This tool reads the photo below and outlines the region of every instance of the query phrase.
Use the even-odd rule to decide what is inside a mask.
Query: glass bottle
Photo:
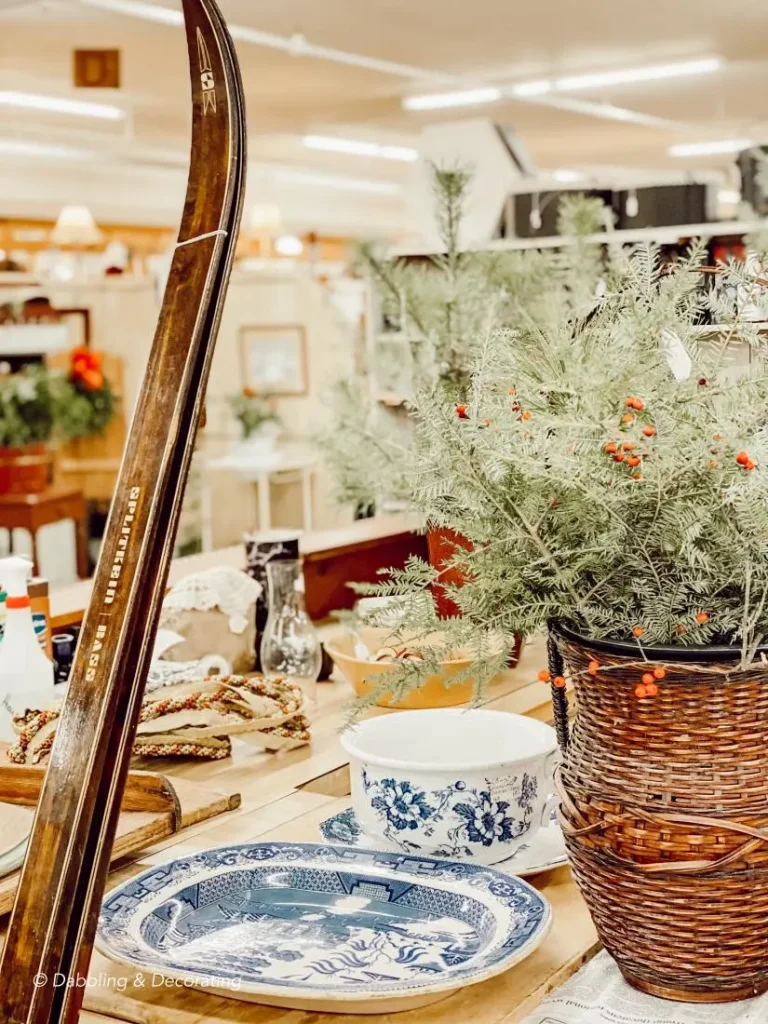
[[[266,674],[273,673],[283,675],[300,686],[312,710],[317,704],[316,687],[322,659],[320,640],[305,607],[303,577],[300,560],[278,560],[269,562],[267,566],[269,612],[260,647],[262,671]]]

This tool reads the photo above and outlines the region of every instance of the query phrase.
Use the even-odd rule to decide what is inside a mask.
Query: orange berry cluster
[[[639,699],[652,698],[658,696],[659,692],[658,682],[666,678],[666,671],[661,665],[644,672],[639,683],[634,690],[635,696]],[[538,673],[538,679],[544,683],[551,683],[556,687],[561,688],[567,685],[566,678],[558,675],[553,678],[548,670],[544,669]],[[601,667],[599,662],[593,659],[589,662],[586,672],[593,677],[597,675]]]
[[[538,680],[544,683],[550,683],[557,688],[565,688],[567,684],[566,678],[561,675],[557,675],[553,678],[548,670],[544,669],[538,673]]]
[[[642,674],[641,681],[635,689],[635,696],[640,699],[657,696],[659,692],[657,681],[663,680],[666,675],[666,670],[660,666]]]
[[[634,480],[639,480],[643,477],[639,468],[645,453],[637,451],[637,447],[634,442],[628,440],[624,441],[609,441],[604,446],[604,452],[612,457],[613,461],[617,463],[625,463],[632,472],[631,475]],[[626,400],[626,406],[639,412],[644,411],[646,407],[643,400],[635,396],[629,396]],[[635,413],[626,413],[621,417],[622,430],[629,427],[636,421]],[[649,439],[655,436],[657,432],[653,425],[647,424],[642,431],[643,436]]]
[[[744,469],[750,471],[755,469],[756,465],[749,455],[746,451],[739,451],[736,456],[735,459],[738,465]]]

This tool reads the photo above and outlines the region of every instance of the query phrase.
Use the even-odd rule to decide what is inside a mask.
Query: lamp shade
[[[102,234],[98,228],[89,209],[85,206],[67,205],[61,210],[56,224],[51,234],[51,239],[55,245],[81,246],[96,245],[102,241]]]

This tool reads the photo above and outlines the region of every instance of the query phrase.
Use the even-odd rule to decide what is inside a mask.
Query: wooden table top
[[[0,495],[0,507],[32,507],[46,504],[50,502],[82,498],[82,491],[72,486],[64,484],[54,484],[40,492],[25,493],[9,493]]]
[[[335,529],[300,532],[300,552],[305,560],[327,558],[349,549],[359,550],[387,538],[419,530],[419,521],[404,514],[391,514],[357,521]],[[245,563],[245,551],[243,543],[226,548],[172,560],[169,581],[169,587],[186,575],[224,566],[243,570]],[[87,608],[92,590],[92,580],[88,579],[70,584],[52,587],[50,594],[51,616],[56,628],[82,618],[83,610]]]
[[[81,1024],[114,1024],[115,1019],[136,1024],[286,1024],[367,1024],[515,1024],[599,949],[596,933],[568,868],[561,868],[530,879],[552,903],[555,923],[543,944],[530,958],[503,974],[424,1008],[386,1015],[326,1015],[296,1010],[282,1010],[180,988],[136,987],[135,972],[94,953],[89,977],[97,983],[88,988]],[[242,794],[242,808],[208,823],[203,823],[144,852],[110,876],[110,888],[156,863],[217,845],[258,840],[320,841],[319,822],[350,805],[347,759],[339,743],[338,731],[345,720],[350,691],[344,683],[319,684],[320,708],[313,727],[312,745],[276,755],[263,754],[241,739],[234,741],[232,758],[213,763],[152,761],[152,767],[173,777],[194,780],[215,787],[222,781]],[[505,673],[488,691],[488,706],[550,720],[549,688],[532,681],[545,661],[544,643],[537,641],[526,646],[517,669]],[[375,708],[372,714],[398,713]]]

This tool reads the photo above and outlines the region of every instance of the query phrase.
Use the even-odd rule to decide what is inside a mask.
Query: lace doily
[[[203,678],[213,675],[229,675],[232,671],[231,665],[226,659],[218,655],[210,655],[198,661],[174,662],[157,659],[151,663],[144,692],[149,693],[164,687],[174,685],[179,682],[197,678]]]
[[[768,996],[727,1004],[697,1005],[667,1001],[638,992],[626,983],[612,958],[603,951],[552,994],[532,1013],[522,1020],[520,1024],[761,1024],[768,1019]]]
[[[227,567],[217,567],[184,577],[175,584],[164,599],[163,606],[164,610],[194,610],[207,611],[217,608],[228,617],[230,632],[240,635],[244,632],[249,622],[248,612],[262,593],[262,586],[243,571]]]

